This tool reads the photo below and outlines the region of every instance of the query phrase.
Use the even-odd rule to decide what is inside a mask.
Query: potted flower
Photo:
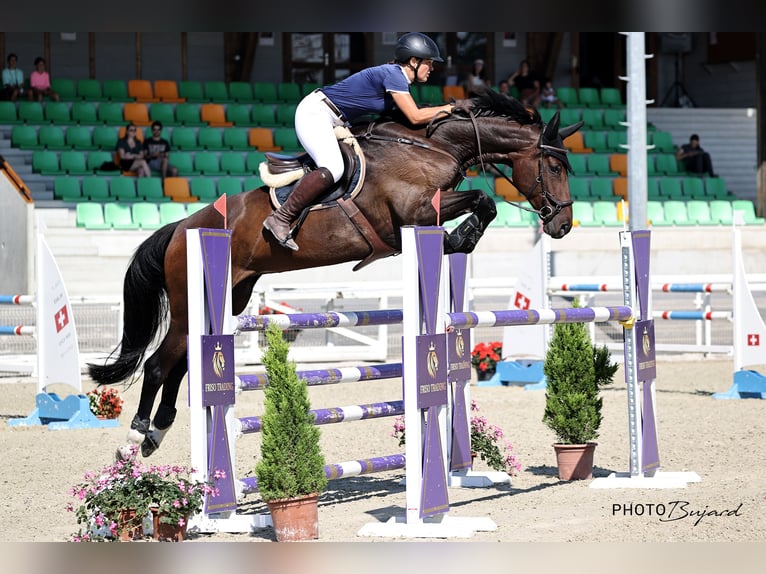
[[[117,388],[107,387],[97,387],[87,393],[91,412],[99,418],[104,419],[115,419],[121,414],[124,400],[120,397]]]
[[[542,421],[557,435],[553,446],[557,456],[559,478],[563,480],[588,479],[592,477],[593,457],[599,430],[602,420],[602,399],[599,395],[600,388],[611,383],[619,365],[612,362],[606,346],[597,347],[591,343],[586,324],[582,323],[558,323],[555,327],[545,358],[543,368],[547,383],[545,409]]]
[[[497,362],[501,360],[502,356],[502,343],[497,340],[492,342],[485,342],[476,344],[471,352],[471,362],[476,370],[478,380],[489,380],[495,373]]]
[[[508,441],[501,442],[505,435],[501,428],[488,422],[484,416],[478,414],[479,408],[476,402],[472,399],[470,409],[473,414],[470,419],[470,435],[471,451],[474,458],[479,457],[493,470],[506,473],[510,476],[515,476],[521,467],[513,451],[513,445]],[[405,425],[403,416],[397,416],[394,421],[394,428],[390,436],[398,439],[400,447],[405,445],[406,441]]]
[[[262,426],[261,458],[255,468],[261,498],[266,502],[271,513],[277,541],[318,539],[318,497],[328,484],[324,469],[324,459],[319,445],[320,431],[314,424],[305,380],[298,377],[294,362],[287,359],[289,346],[276,326],[271,325],[266,329],[267,351],[262,355],[269,383],[265,390]]]

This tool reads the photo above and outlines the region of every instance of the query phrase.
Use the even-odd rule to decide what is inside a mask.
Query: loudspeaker
[[[692,50],[692,33],[663,33],[661,36],[661,49],[663,53],[671,54],[688,53]]]

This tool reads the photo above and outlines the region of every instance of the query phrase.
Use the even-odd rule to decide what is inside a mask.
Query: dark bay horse
[[[366,233],[361,233],[346,209],[334,202],[308,213],[296,238],[301,250],[283,249],[261,224],[273,210],[267,187],[228,197],[227,214],[232,236],[231,252],[233,313],[238,314],[245,309],[256,281],[264,274],[324,266],[394,254],[401,250],[399,227],[406,225],[436,225],[436,213],[431,199],[439,189],[441,222],[471,214],[445,238],[445,252],[471,252],[496,213],[494,201],[481,190],[455,191],[469,166],[497,163],[512,166],[513,183],[523,193],[540,218],[546,234],[561,239],[572,227],[572,212],[568,181],[569,166],[563,140],[583,124],[560,128],[558,114],[545,126],[536,110],[527,108],[515,99],[490,91],[478,97],[460,101],[455,114],[436,118],[426,127],[417,128],[389,120],[352,128],[366,159],[366,173],[362,189],[352,201],[369,223]],[[127,440],[142,444],[142,454],[147,457],[156,449],[175,419],[177,394],[187,368],[187,309],[186,230],[192,228],[223,228],[224,219],[212,205],[180,221],[157,230],[135,250],[124,279],[124,322],[121,342],[109,358],[117,354],[116,360],[103,364],[89,364],[89,374],[98,385],[111,385],[134,378],[155,338],[160,344],[145,362],[143,384],[138,408]],[[161,387],[160,403],[152,422],[151,411]],[[161,341],[157,334],[166,324],[168,329]]]

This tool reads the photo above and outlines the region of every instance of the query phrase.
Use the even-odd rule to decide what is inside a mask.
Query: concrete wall
[[[5,171],[0,168],[0,295],[34,294],[34,243],[31,236],[33,205],[25,202],[7,176]]]

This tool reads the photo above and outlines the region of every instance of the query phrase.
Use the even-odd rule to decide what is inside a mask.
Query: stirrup
[[[263,223],[263,227],[270,232],[272,236],[276,239],[280,246],[290,249],[294,251],[299,251],[299,246],[295,242],[292,237],[292,229],[290,229],[284,239],[280,239],[273,230],[269,223],[269,219],[273,214],[273,213],[265,219]]]

